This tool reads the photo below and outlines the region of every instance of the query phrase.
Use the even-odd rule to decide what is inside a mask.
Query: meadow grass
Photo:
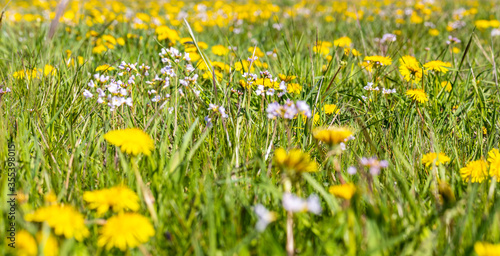
[[[0,96],[0,157],[2,164],[0,230],[8,229],[8,145],[15,145],[17,207],[15,226],[34,235],[40,231],[55,236],[59,255],[287,255],[287,232],[292,226],[294,242],[293,255],[482,255],[475,245],[482,242],[500,244],[500,195],[495,177],[487,174],[481,182],[468,182],[459,170],[474,160],[488,159],[488,152],[499,147],[499,114],[500,92],[498,86],[499,37],[492,34],[493,27],[478,27],[477,20],[496,20],[500,11],[494,1],[470,1],[404,4],[393,1],[342,3],[333,1],[301,2],[282,1],[278,3],[204,2],[208,9],[249,15],[239,24],[236,17],[212,18],[201,24],[195,14],[205,13],[194,2],[157,4],[152,1],[127,2],[107,1],[86,3],[72,0],[66,9],[80,15],[73,18],[64,16],[52,39],[48,38],[51,19],[42,12],[56,12],[57,4],[40,1],[5,2],[0,41],[2,90],[11,89]],[[156,233],[138,248],[108,250],[98,245],[101,227],[116,213],[110,211],[99,217],[83,198],[84,192],[114,187],[122,184],[136,192],[140,199],[140,214],[147,217]],[[149,75],[136,75],[134,84],[128,87],[134,105],[121,104],[112,112],[107,104],[96,104],[97,92],[90,99],[82,96],[96,72],[122,80],[118,74],[121,62],[150,65]],[[70,205],[83,215],[90,234],[81,241],[55,233],[47,222],[26,221],[26,215],[49,204]],[[256,95],[257,86],[243,88],[245,61],[257,53],[257,48],[264,52],[252,73],[268,70],[274,78],[281,74],[293,76],[301,88],[298,93]],[[137,127],[154,139],[152,154],[126,154],[103,138],[108,131]],[[318,164],[317,172],[299,173],[287,188],[291,166],[279,167],[274,153],[277,148],[300,149]],[[440,60],[452,64],[447,72],[424,71],[421,79],[406,81],[400,71],[401,56],[414,55],[420,68],[429,61]],[[315,129],[326,126],[349,127],[355,138],[345,142],[345,150],[333,149],[313,137]],[[298,114],[295,119],[268,118],[268,106],[274,102],[285,104],[286,100],[305,102],[311,109],[311,118]],[[311,194],[319,195],[322,214],[285,211],[283,196],[287,191],[306,199]],[[192,62],[195,71],[187,71],[184,59],[177,64],[169,51],[167,64],[158,56],[162,48],[174,47],[183,52],[190,47],[201,58]],[[254,211],[259,203],[275,213],[275,220],[262,232],[255,228],[260,217]],[[329,194],[329,187],[340,184],[339,175],[344,182],[356,184],[356,194],[346,199]],[[367,55],[391,56],[393,64],[374,68],[370,73],[361,63]],[[359,160],[374,156],[389,163],[378,175],[371,175]],[[447,164],[424,166],[421,157],[430,152],[443,152],[451,159]],[[175,74],[168,87],[149,83],[168,63]],[[343,37],[352,39],[351,47],[329,46],[325,55],[314,47]],[[408,97],[405,92],[414,88],[424,89],[428,101],[421,103]],[[22,248],[10,249],[8,240],[0,239],[0,255],[20,254]],[[160,18],[160,24],[137,21],[137,12]],[[210,50],[216,44],[231,48],[226,55],[218,56]],[[160,39],[157,28],[164,24],[176,32]],[[178,80],[199,73],[197,82],[184,87]],[[168,97],[154,103],[148,91],[153,90]],[[334,103],[340,111],[336,114],[325,114],[324,106]],[[394,33],[397,39],[393,42],[375,41],[387,33]],[[14,18],[16,14],[40,14],[39,20],[30,21],[29,17]],[[224,106],[227,117],[209,108],[210,104]],[[432,37],[424,22],[432,22],[439,34]],[[185,20],[168,21],[179,17],[180,9],[190,14]],[[463,27],[449,29],[450,22],[464,21]],[[109,64],[115,70],[95,71],[102,64]],[[424,20],[420,22],[410,14],[403,14],[409,8]],[[460,7],[469,13],[458,18],[454,16]],[[40,256],[45,247],[43,240],[36,242]],[[124,16],[113,21],[112,13],[131,13]],[[462,42],[447,44],[449,34]],[[41,69],[34,78],[27,75],[33,68]],[[379,91],[363,89],[372,81]],[[440,85],[446,80],[451,84],[450,92]],[[397,93],[383,94],[382,88],[395,89]],[[113,44],[105,35],[124,40]],[[350,166],[357,167],[357,174],[347,174]],[[42,72],[46,65],[54,66],[54,71]],[[99,53],[94,51],[100,44],[106,49]],[[294,225],[286,225],[290,213]],[[500,167],[489,163],[488,171]],[[353,56],[352,49],[359,51],[361,56]],[[221,69],[215,61],[229,66]],[[106,18],[98,23],[99,14]],[[244,70],[236,70],[239,62]]]

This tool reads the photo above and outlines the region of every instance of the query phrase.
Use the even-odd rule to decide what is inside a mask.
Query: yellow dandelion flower
[[[415,100],[420,103],[424,103],[428,101],[428,99],[427,95],[424,90],[420,89],[411,89],[406,92],[406,94],[407,96],[414,100]]]
[[[362,54],[359,51],[353,48],[354,49],[348,48],[344,48],[344,53],[347,57],[351,52],[353,56],[359,56]],[[330,57],[329,59],[327,58],[328,61],[331,61],[332,57],[330,56],[329,56]]]
[[[452,86],[450,82],[448,81],[443,81],[442,83],[441,81],[441,86],[443,89],[444,87],[446,91],[449,92],[452,90]]]
[[[425,154],[422,158],[422,164],[423,164],[427,167],[431,167],[429,166],[434,165],[436,166],[450,162],[450,158],[443,153],[441,152],[438,154],[434,152],[429,152],[431,153]]]
[[[56,71],[56,67],[55,69],[52,65],[48,65],[48,64],[44,66],[44,71],[43,69],[44,76],[55,75]]]
[[[373,69],[373,68],[377,68],[383,66],[387,66],[392,64],[392,59],[389,57],[387,57],[375,55],[376,56],[367,56],[364,58],[364,62],[361,65],[367,69],[370,73]]]
[[[37,256],[38,254],[38,248],[37,243],[32,235],[28,232],[24,230],[20,230],[16,235],[16,240],[17,240],[15,245],[16,255],[29,256]]]
[[[350,200],[352,197],[356,192],[356,187],[354,184],[350,183],[345,183],[347,184],[337,185],[332,186],[329,188],[329,192],[335,196],[341,198],[348,200]]]
[[[115,69],[115,68],[111,66],[108,64],[105,64],[98,66],[95,71],[97,72],[102,71],[111,71]]]
[[[296,83],[291,83],[289,84],[288,84],[287,88],[287,92],[291,94],[300,94],[300,93],[302,90],[302,86],[300,84]]]
[[[352,42],[352,41],[349,37],[345,36],[338,39],[334,40],[333,44],[337,47],[348,48],[351,46]]]
[[[272,81],[268,78],[260,78],[254,81],[256,82],[254,83],[256,86],[261,85],[267,88],[279,89],[280,83],[276,81]]]
[[[313,117],[314,124],[316,125],[320,123],[320,115],[317,113],[315,113]]]
[[[460,169],[460,173],[461,177],[464,182],[468,182],[470,181],[473,183],[482,183],[485,178],[487,178],[488,174],[487,169],[488,169],[487,162],[483,160],[478,160],[467,163],[466,167],[464,167]]]
[[[449,70],[448,68],[452,66],[451,63],[447,62],[439,61],[441,60],[437,60],[435,61],[431,61],[426,63],[424,66],[426,69],[427,70],[432,70],[432,71],[445,73]]]
[[[53,204],[57,202],[57,197],[53,191],[49,192],[48,194],[44,195],[44,199],[47,204]]]
[[[298,173],[307,172],[313,172],[317,171],[317,163],[311,159],[309,154],[301,151],[300,149],[292,149],[287,153],[284,148],[280,148],[275,151],[274,160],[278,167],[282,169],[288,170],[292,170]]]
[[[140,209],[139,202],[139,198],[135,192],[125,186],[117,186],[108,189],[104,189],[93,191],[86,191],[83,195],[83,199],[88,203],[90,209],[96,209],[99,216],[103,215],[111,208],[115,212],[121,212],[127,210],[136,211]]]
[[[431,36],[438,36],[440,34],[439,30],[435,29],[431,29],[428,31]]]
[[[127,250],[127,248],[134,248],[148,241],[155,233],[153,226],[147,218],[137,213],[121,213],[108,219],[105,225],[100,230],[100,234],[97,243],[98,247],[104,247],[108,250],[115,247],[123,251]]]
[[[324,105],[323,109],[326,115],[327,114],[334,114],[332,113],[338,114],[340,113],[340,109],[334,104],[327,104],[325,105]]]
[[[59,248],[58,243],[55,237],[49,233],[48,237],[44,237],[44,235],[41,231],[36,234],[36,239],[38,243],[42,243],[46,238],[46,242],[43,246],[44,250],[43,256],[54,256],[59,255]]]
[[[50,227],[54,229],[54,233],[58,235],[63,235],[67,238],[74,238],[79,241],[82,241],[84,238],[89,236],[89,231],[85,225],[83,215],[79,213],[76,209],[69,205],[49,205],[38,209],[33,213],[25,215],[25,220],[31,222],[46,222]]]
[[[177,31],[173,29],[171,29],[167,26],[165,25],[160,26],[156,27],[155,32],[157,35],[158,40],[161,41],[167,39],[173,44],[174,44],[180,39],[179,35]]]
[[[149,156],[154,147],[154,141],[150,138],[148,134],[141,130],[136,128],[130,128],[126,129],[110,131],[103,136],[110,144],[120,147],[122,151],[128,154],[137,155],[141,153]]]
[[[490,166],[489,175],[492,177],[496,177],[498,181],[500,178],[500,154],[499,150],[494,148],[495,149],[490,150],[488,154],[488,158],[487,161],[488,161]]]
[[[105,47],[103,44],[99,44],[97,45],[92,49],[92,53],[100,54],[106,51],[107,51],[106,45]]]
[[[282,74],[280,74],[278,75],[281,80],[285,82],[290,82],[296,78],[296,76],[289,76]]]
[[[259,57],[260,58],[264,57],[265,55],[265,53],[258,47],[250,47],[247,49],[249,53],[253,54],[255,49],[255,56]]]
[[[418,83],[422,78],[423,74],[423,71],[419,63],[415,57],[406,55],[408,56],[404,56],[399,60],[400,64],[399,71],[406,81],[413,81]]]
[[[330,146],[332,146],[340,144],[341,142],[345,142],[353,133],[350,129],[343,127],[331,127],[329,128],[319,128],[314,130],[313,133],[314,138],[325,143],[326,144]]]
[[[211,48],[213,54],[220,56],[224,56],[228,54],[229,53],[229,49],[222,45],[216,45]]]
[[[313,50],[315,53],[319,53],[325,56],[327,56],[329,54],[330,50],[331,49],[323,44],[319,44],[314,46],[313,45]]]
[[[474,245],[474,249],[477,255],[480,256],[500,256],[500,244],[493,244],[485,242],[476,242]]]

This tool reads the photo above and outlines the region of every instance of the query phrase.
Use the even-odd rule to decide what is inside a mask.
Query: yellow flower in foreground
[[[339,114],[340,110],[335,104],[326,104],[323,108],[323,109],[326,115],[327,114],[333,114],[331,113]]]
[[[500,244],[492,244],[485,242],[476,242],[474,246],[474,249],[478,256],[500,256]]]
[[[433,71],[446,73],[448,71],[448,67],[451,67],[451,63],[447,62],[439,61],[441,60],[437,60],[435,61],[431,61],[426,63],[424,66],[426,69],[427,70],[433,70]]]
[[[28,232],[24,230],[20,230],[16,235],[16,240],[17,240],[15,245],[16,247],[15,249],[17,254],[15,255],[30,256],[37,256],[38,251],[38,247],[36,242],[32,235]]]
[[[100,235],[97,243],[99,247],[104,247],[108,250],[114,247],[118,248],[124,252],[127,248],[134,248],[148,241],[155,233],[153,226],[147,218],[137,213],[121,213],[108,219],[105,225],[100,230]]]
[[[117,130],[111,131],[105,134],[104,137],[110,144],[117,146],[124,152],[128,154],[138,155],[138,154],[142,153],[149,156],[154,147],[154,141],[150,138],[148,134],[141,130],[136,128],[129,128],[127,129]]]
[[[115,68],[107,64],[103,64],[103,65],[98,66],[95,71],[97,72],[102,71],[111,71],[115,69]]]
[[[399,60],[400,64],[399,71],[406,81],[412,81],[416,82],[420,81],[423,75],[423,73],[422,68],[421,68],[419,63],[415,57],[411,56],[407,55],[409,56],[404,56]]]
[[[490,150],[488,154],[489,158],[488,156],[487,162],[488,161],[490,166],[489,175],[492,177],[496,177],[498,181],[500,178],[500,154],[499,150],[494,148],[495,149]]]
[[[83,215],[79,213],[76,209],[69,205],[52,205],[38,208],[34,213],[28,214],[24,217],[26,221],[35,222],[46,222],[50,227],[54,229],[54,233],[58,235],[63,235],[67,238],[74,238],[79,241],[83,241],[83,238],[88,237],[89,231],[85,225]]]
[[[56,239],[53,235],[49,234],[47,238],[44,237],[42,232],[38,232],[36,235],[36,239],[38,243],[42,243],[46,238],[46,243],[42,246],[44,246],[43,255],[46,256],[54,256],[59,255],[59,248],[58,243]]]
[[[313,133],[314,138],[325,143],[330,146],[336,145],[342,142],[345,142],[351,135],[352,137],[353,132],[347,128],[341,127],[331,127],[329,128],[319,128],[314,130]]]
[[[354,184],[350,183],[345,183],[347,184],[337,185],[332,186],[329,188],[329,192],[335,196],[341,198],[348,200],[350,200],[355,193],[356,191],[356,187]]]
[[[432,165],[438,166],[439,165],[444,164],[450,161],[450,158],[443,153],[439,153],[439,154],[433,152],[429,152],[431,153],[425,154],[422,158],[422,165],[423,163],[426,167],[430,167]]]
[[[98,215],[102,215],[107,212],[111,207],[114,212],[121,212],[126,210],[137,211],[140,207],[139,202],[139,198],[136,193],[125,186],[117,186],[112,188],[93,191],[86,191],[83,195],[84,200],[89,203],[89,209],[96,209]]]
[[[301,173],[302,172],[313,172],[317,171],[317,163],[311,159],[309,154],[301,151],[300,149],[292,149],[287,153],[284,148],[280,148],[275,151],[274,156],[274,161],[281,169],[290,170]]]
[[[420,89],[411,89],[407,91],[406,94],[408,96],[412,99],[415,100],[420,103],[424,103],[428,101],[428,99],[427,95],[424,90]]]
[[[469,180],[473,183],[482,183],[484,179],[488,176],[487,169],[488,167],[486,161],[482,160],[478,160],[467,163],[466,167],[464,167],[460,169],[460,173],[461,177],[464,182],[469,182]]]

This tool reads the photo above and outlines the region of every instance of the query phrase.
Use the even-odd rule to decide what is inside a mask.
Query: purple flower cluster
[[[302,114],[309,118],[311,117],[311,111],[309,105],[304,101],[298,101],[295,103],[288,99],[284,105],[280,105],[279,103],[275,102],[269,104],[266,111],[268,119],[275,119],[279,117],[286,119],[295,119],[298,114]]]

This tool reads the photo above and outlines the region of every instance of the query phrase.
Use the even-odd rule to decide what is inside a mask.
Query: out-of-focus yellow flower
[[[487,161],[489,162],[490,169],[489,170],[489,175],[492,177],[496,177],[498,181],[499,179],[500,181],[500,153],[498,149],[494,148],[495,149],[490,150],[488,154],[488,157]]]
[[[300,149],[292,149],[287,153],[285,149],[280,148],[275,151],[274,156],[274,160],[278,167],[284,170],[291,171],[298,173],[307,172],[317,172],[317,163],[311,159],[309,154],[301,151]]]
[[[159,41],[160,41],[168,39],[172,44],[175,44],[180,38],[177,31],[169,28],[168,26],[162,25],[163,26],[158,26],[155,30],[155,32],[157,35]]]
[[[332,113],[338,114],[340,113],[340,109],[334,104],[327,104],[325,105],[324,105],[323,109],[326,115],[327,114],[334,114]]]
[[[38,254],[38,247],[37,243],[32,235],[28,232],[24,230],[20,230],[16,235],[16,240],[17,240],[15,245],[16,255],[29,256],[37,256]]]
[[[40,231],[35,236],[38,243],[41,243],[46,239],[46,243],[43,246],[44,250],[43,251],[43,255],[46,256],[54,256],[59,255],[59,248],[58,243],[56,239],[53,235],[49,233],[47,237],[45,238],[43,233]]]
[[[69,205],[49,205],[38,209],[33,213],[25,215],[25,221],[36,222],[46,222],[50,227],[54,229],[54,233],[58,235],[63,235],[67,238],[74,238],[79,241],[82,241],[84,238],[89,236],[89,231],[85,225],[83,215],[79,213],[76,209]]]
[[[334,40],[333,44],[335,45],[333,46],[345,48],[350,48],[352,43],[352,41],[349,37],[345,36],[338,39]]]
[[[445,88],[446,91],[449,92],[452,90],[452,86],[450,82],[448,81],[445,81],[441,82],[441,87]]]
[[[12,76],[16,79],[22,79],[26,78],[29,80],[39,78],[39,72],[37,68],[33,68],[33,69],[20,70],[13,73]]]
[[[287,92],[291,94],[300,94],[300,93],[302,90],[302,86],[300,84],[296,83],[291,83],[287,85]]]
[[[117,146],[124,152],[128,154],[137,155],[142,153],[149,156],[154,147],[154,142],[147,133],[141,130],[136,128],[129,128],[127,129],[117,130],[111,131],[105,134],[104,137],[110,144]]]
[[[52,66],[47,64],[47,65],[44,66],[44,71],[43,69],[44,75],[44,76],[55,75],[56,71],[56,69]]]
[[[421,89],[411,89],[406,92],[406,94],[407,96],[416,101],[420,103],[424,103],[428,101],[428,99],[427,95],[425,91]]]
[[[100,45],[96,45],[92,50],[92,52],[96,54],[100,54],[108,50],[107,49],[103,44],[102,44],[98,44]]]
[[[487,162],[483,160],[478,160],[467,163],[466,167],[464,167],[460,169],[460,173],[461,177],[464,182],[468,182],[470,181],[473,183],[481,183],[487,178],[488,174],[487,170],[488,168]]]
[[[430,35],[433,36],[438,36],[440,34],[439,30],[435,29],[430,29],[429,32]]]
[[[356,192],[356,187],[354,184],[350,183],[345,183],[347,184],[337,185],[332,186],[329,188],[329,192],[335,196],[341,198],[348,200],[350,200],[352,197]]]
[[[97,72],[102,71],[111,71],[116,69],[108,64],[104,64],[99,66],[98,66],[95,71]]]
[[[54,192],[50,191],[52,192],[50,192],[45,195],[44,196],[44,201],[48,204],[52,204],[57,202],[57,197],[54,193]]]
[[[281,74],[278,75],[281,80],[285,82],[290,82],[296,78],[296,76],[288,76]]]
[[[139,208],[139,198],[136,193],[125,186],[117,186],[108,189],[104,189],[93,191],[87,191],[83,194],[83,198],[89,205],[89,209],[96,209],[99,216],[101,216],[107,212],[111,208],[115,212],[122,212],[126,210],[137,211]]]
[[[346,141],[347,141],[347,139],[351,137],[353,133],[350,129],[343,127],[331,127],[327,128],[318,128],[313,131],[313,137],[318,140],[330,146],[334,146]]]
[[[422,164],[423,164],[427,167],[431,167],[429,166],[434,165],[436,166],[444,164],[450,161],[451,159],[443,153],[441,152],[438,154],[434,152],[429,152],[431,153],[425,154],[422,158]]]
[[[320,115],[317,113],[315,113],[313,117],[314,124],[316,125],[320,123]]]
[[[474,245],[474,249],[478,256],[500,256],[500,244],[493,244],[486,242],[476,242]]]
[[[229,53],[229,49],[222,45],[216,45],[211,48],[213,54],[220,56],[224,56],[228,54]]]
[[[108,219],[105,225],[100,229],[100,233],[97,244],[100,247],[105,247],[107,251],[114,247],[124,251],[131,248],[134,248],[148,241],[155,233],[153,226],[147,218],[137,213],[121,213]]]
[[[447,62],[439,61],[441,60],[437,60],[435,61],[431,61],[424,64],[424,67],[428,70],[432,70],[432,71],[445,73],[448,71],[448,67],[451,67],[451,63]]]
[[[265,53],[258,47],[249,47],[248,50],[249,53],[253,54],[255,49],[255,56],[259,57],[260,58],[265,56]]]
[[[276,90],[279,89],[279,82],[275,81],[272,81],[268,78],[260,78],[255,81],[255,85],[262,85],[266,88],[272,88]]]

